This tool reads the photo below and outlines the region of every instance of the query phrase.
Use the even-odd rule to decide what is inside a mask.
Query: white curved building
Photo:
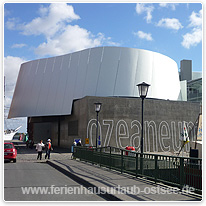
[[[155,52],[139,49],[115,47],[97,47],[55,57],[35,60],[24,63],[21,66],[8,118],[21,117],[49,116],[56,115],[67,115],[71,114],[73,100],[82,98],[86,96],[100,96],[104,97],[113,96],[118,96],[139,97],[138,90],[136,86],[138,83],[145,82],[151,85],[148,93],[148,97],[162,99],[177,100],[180,93],[180,84],[177,63],[170,58],[164,55]]]

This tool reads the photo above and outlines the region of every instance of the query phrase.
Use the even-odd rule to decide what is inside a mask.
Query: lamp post
[[[141,124],[142,128],[141,133],[141,147],[140,162],[140,170],[143,175],[143,160],[144,144],[143,146],[144,140],[143,136],[144,126],[143,118],[144,114],[144,99],[146,98],[148,91],[148,89],[150,85],[144,82],[141,83],[135,86],[138,86],[139,94],[142,100],[142,120]]]
[[[94,103],[95,105],[95,110],[97,114],[96,128],[96,149],[97,147],[98,143],[97,145],[98,137],[98,113],[100,112],[102,103],[96,102],[98,103]]]
[[[144,124],[143,120],[144,112],[144,99],[146,98],[148,91],[148,89],[150,85],[144,82],[141,83],[135,86],[138,86],[139,94],[142,100],[142,120],[141,125],[142,123],[141,127],[142,125],[141,136],[141,153],[145,152],[142,150],[144,150],[143,147],[143,133],[144,129],[143,131]]]

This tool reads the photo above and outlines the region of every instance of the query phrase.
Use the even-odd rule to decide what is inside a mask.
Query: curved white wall
[[[97,47],[65,55],[49,58],[35,60],[22,64],[17,81],[15,90],[9,114],[9,118],[17,117],[36,116],[61,115],[66,115],[71,114],[72,103],[74,99],[78,99],[87,96],[139,96],[136,84],[143,82],[151,84],[147,97],[163,99],[177,100],[180,92],[180,84],[177,64],[170,58],[161,54],[150,51],[130,48],[112,47]]]

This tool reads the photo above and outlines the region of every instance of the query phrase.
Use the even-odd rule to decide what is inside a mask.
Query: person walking
[[[80,139],[77,144],[77,146],[82,146],[81,141]]]
[[[45,157],[46,160],[47,156],[49,160],[50,158],[50,153],[52,149],[53,151],[51,141],[52,140],[48,139],[46,144],[45,147],[46,152]]]
[[[40,140],[40,141],[36,146],[36,150],[38,154],[37,157],[37,161],[40,157],[40,161],[42,158],[42,152],[44,145],[42,140]]]
[[[71,159],[75,158],[74,157],[74,147],[78,145],[77,144],[76,141],[74,141],[72,146],[71,149],[71,154],[72,152]]]
[[[26,143],[26,147],[28,150],[29,146],[29,139],[27,139]]]

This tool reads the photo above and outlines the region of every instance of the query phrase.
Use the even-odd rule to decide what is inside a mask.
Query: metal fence
[[[81,160],[102,166],[112,169],[120,171],[122,173],[128,173],[132,175],[145,177],[156,182],[161,182],[181,188],[186,185],[193,187],[196,191],[201,192],[202,190],[202,159],[194,158],[188,158],[176,156],[170,156],[154,154],[143,154],[135,152],[113,147],[107,146],[109,147],[94,148],[96,147],[74,147],[74,158],[78,158]]]

